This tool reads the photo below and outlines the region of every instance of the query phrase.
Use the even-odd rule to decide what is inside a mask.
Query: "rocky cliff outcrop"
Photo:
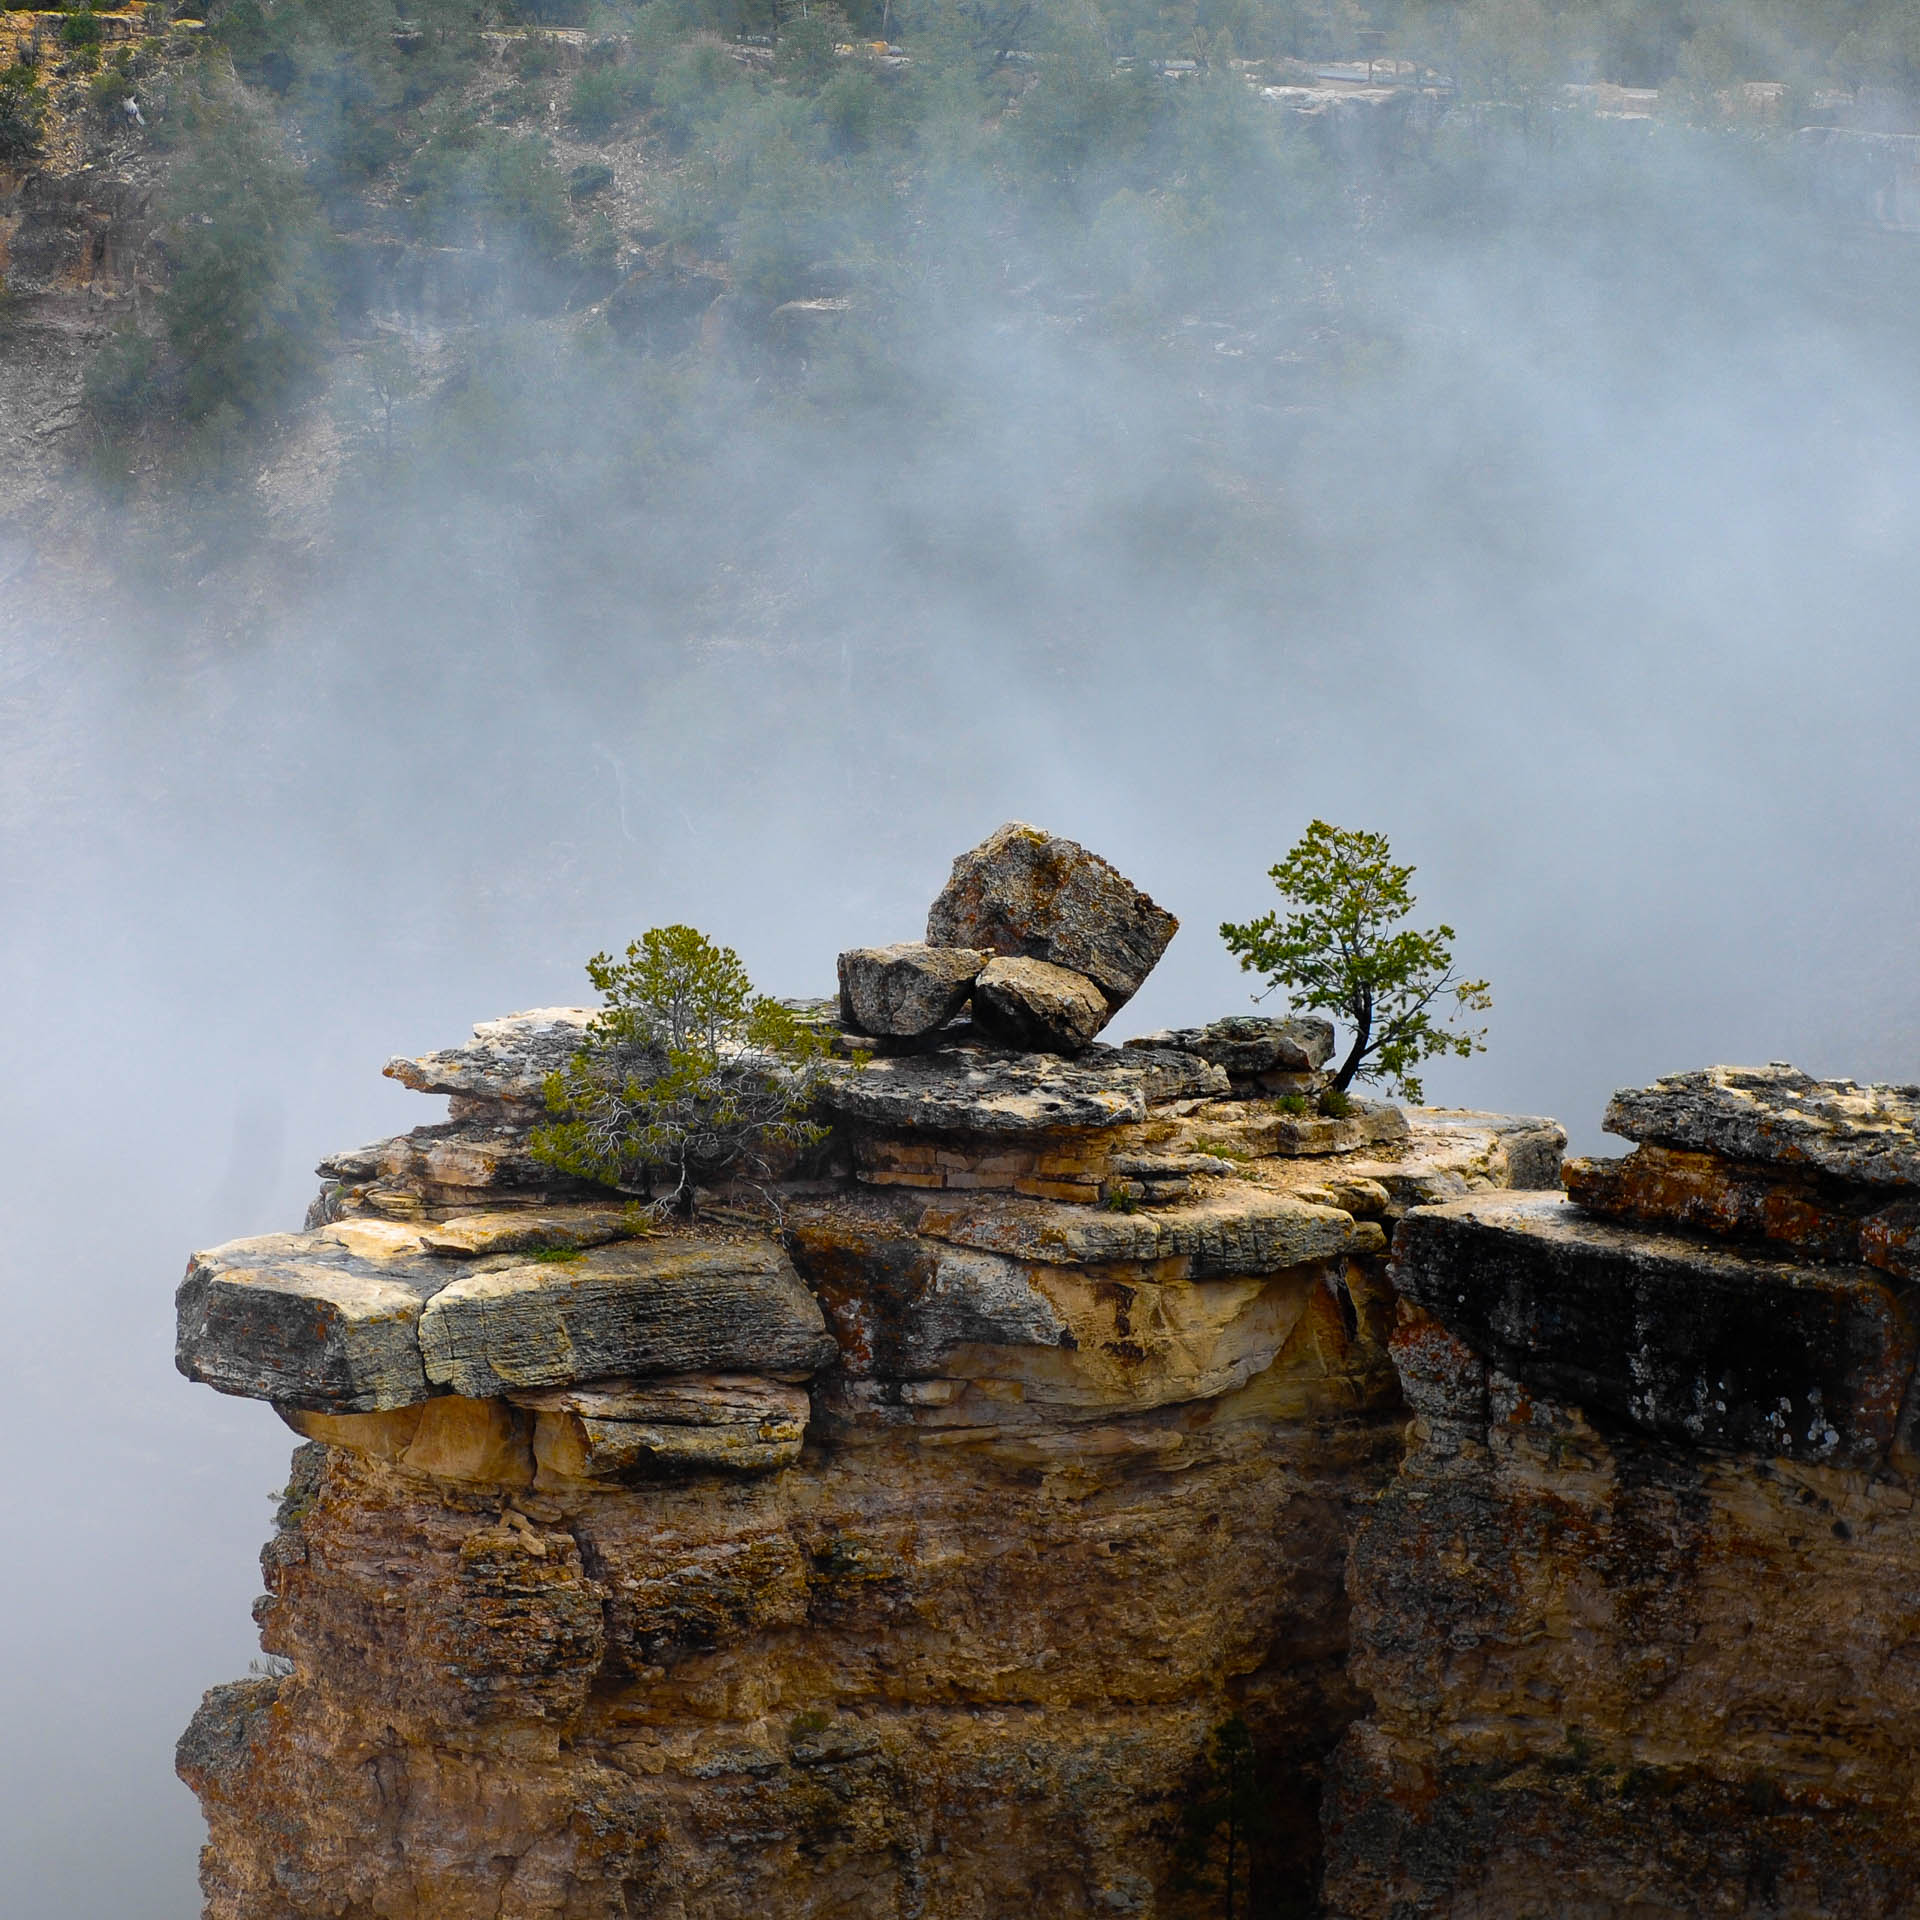
[[[288,1670],[212,1691],[179,1749],[210,1826],[202,1882],[216,1920],[415,1916],[1174,1914],[1218,1910],[1222,1859],[1209,1849],[1209,1767],[1223,1723],[1247,1728],[1263,1814],[1252,1836],[1255,1910],[1300,1911],[1313,1895],[1323,1763],[1365,1702],[1349,1674],[1344,1569],[1356,1519],[1400,1463],[1405,1411],[1385,1343],[1395,1314],[1384,1256],[1422,1205],[1555,1179],[1563,1136],[1551,1122],[1380,1108],[1324,1119],[1271,1083],[1312,1084],[1332,1037],[1312,1023],[1239,1021],[1055,1054],[992,1045],[956,1005],[997,955],[1073,971],[1113,1005],[1164,947],[1170,918],[1101,864],[1069,901],[1070,953],[1035,902],[968,908],[966,962],[881,981],[853,1005],[911,1027],[934,1004],[950,1023],[922,1034],[866,1033],[812,1007],[846,1057],[823,1096],[832,1134],[774,1197],[713,1193],[694,1226],[668,1228],[544,1168],[528,1150],[541,1078],[576,1048],[587,1014],[563,1008],[485,1023],[467,1046],[388,1067],[406,1085],[450,1096],[449,1119],[331,1160],[307,1229],[197,1253],[179,1292],[179,1365],[196,1380],[271,1401],[303,1438],[263,1565],[262,1646]],[[1086,902],[1113,907],[1140,937],[1103,945]],[[1042,835],[1047,860],[1091,858]]]
[[[1354,1679],[1373,1705],[1342,1743],[1327,1808],[1329,1912],[1343,1916],[1697,1915],[1898,1916],[1920,1911],[1920,1602],[1914,1442],[1917,1090],[1824,1082],[1775,1066],[1688,1073],[1615,1098],[1606,1125],[1640,1144],[1626,1159],[1570,1163],[1569,1196],[1478,1196],[1414,1214],[1397,1234],[1390,1277],[1407,1300],[1391,1344],[1416,1417],[1409,1457],[1358,1533],[1350,1573]]]

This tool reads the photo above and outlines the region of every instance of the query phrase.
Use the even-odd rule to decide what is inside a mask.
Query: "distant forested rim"
[[[1374,267],[1395,244],[1590,221],[1601,195],[1624,231],[1718,221],[1713,189],[1674,199],[1675,157],[1732,139],[1764,173],[1825,90],[1899,119],[1920,91],[1920,16],[1895,0],[1782,0],[1738,11],[1703,0],[1476,0],[1460,5],[1327,0],[1085,0],[1068,7],[1013,0],[478,0],[215,0],[202,27],[155,0],[144,10],[21,37],[0,86],[0,163],[31,166],[66,116],[105,163],[153,181],[150,272],[90,361],[76,446],[108,499],[224,499],[229,542],[246,537],[239,506],[273,436],[323,415],[332,497],[374,504],[355,532],[398,526],[397,499],[505,498],[555,531],[684,496],[687,473],[745,426],[759,463],[818,463],[852,424],[863,456],[979,418],[978,327],[1012,324],[1149,371],[1175,332],[1200,326],[1258,337],[1207,366],[1208,390],[1269,411],[1371,379],[1405,351],[1404,324]],[[1213,481],[1155,508],[1148,545],[1232,539],[1267,486]],[[1628,119],[1595,117],[1567,89],[1591,82],[1660,91]]]

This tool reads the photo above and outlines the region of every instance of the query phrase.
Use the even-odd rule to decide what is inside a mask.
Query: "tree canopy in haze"
[[[1243,924],[1223,923],[1220,934],[1245,971],[1266,973],[1269,991],[1283,989],[1298,1010],[1326,1014],[1350,1024],[1353,1038],[1333,1084],[1343,1094],[1356,1078],[1380,1082],[1418,1103],[1424,1091],[1414,1069],[1428,1058],[1484,1051],[1484,1030],[1455,1024],[1466,1015],[1491,1008],[1489,982],[1456,978],[1452,950],[1453,928],[1443,923],[1425,932],[1401,926],[1417,904],[1409,886],[1415,868],[1394,862],[1386,835],[1341,829],[1317,818],[1283,860],[1269,871],[1286,907]]]

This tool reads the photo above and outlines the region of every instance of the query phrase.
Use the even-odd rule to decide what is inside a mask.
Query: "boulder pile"
[[[1143,983],[1177,930],[1178,921],[1099,857],[1076,843],[1014,821],[956,860],[949,881],[930,908],[925,941],[852,950],[839,956],[840,1012],[848,1028],[884,1041],[921,1041],[950,1025],[971,1000],[974,1026],[983,1037],[1017,1049],[1073,1055],[1084,1050]]]

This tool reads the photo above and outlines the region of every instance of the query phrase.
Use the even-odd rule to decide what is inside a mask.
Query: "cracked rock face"
[[[1615,1099],[1607,1124],[1644,1142],[1631,1157],[1569,1166],[1569,1198],[1486,1194],[1409,1212],[1397,1228],[1390,1271],[1403,1296],[1391,1350],[1415,1419],[1410,1454],[1357,1535],[1350,1568],[1354,1675],[1374,1704],[1341,1742],[1325,1806],[1328,1915],[1520,1916],[1550,1891],[1554,1909],[1616,1920],[1652,1915],[1906,1916],[1919,1904],[1913,1585],[1920,1562],[1910,1091],[1821,1082],[1781,1069],[1707,1068]]]
[[[1083,1052],[1111,1016],[1108,1005],[1097,985],[1080,973],[1035,959],[995,958],[985,965],[973,985],[974,1021],[988,1038],[1018,1048],[1070,1056]]]
[[[844,1023],[859,1032],[876,1036],[913,1038],[932,1033],[952,1020],[966,1004],[988,955],[972,949],[903,943],[889,947],[852,949],[839,955],[840,1014]]]
[[[1910,1483],[1845,1467],[1701,1450],[1595,1418],[1504,1373],[1422,1314],[1394,1335],[1394,1354],[1417,1416],[1408,1459],[1363,1522],[1350,1559],[1354,1678],[1373,1703],[1344,1739],[1329,1774],[1325,1913],[1333,1920],[1416,1913],[1448,1920],[1554,1912],[1615,1920],[1710,1915],[1896,1920],[1920,1904],[1920,1827],[1911,1790],[1920,1758],[1920,1685],[1910,1653],[1920,1529]]]
[[[1077,844],[1017,821],[1003,826],[980,846],[956,858],[950,879],[930,910],[926,937],[930,944],[981,949],[1000,956],[1038,960],[1091,978],[1114,1011],[1133,996],[1162,955],[1180,923],[1105,861]]]
[[[1482,1354],[1543,1393],[1681,1442],[1861,1467],[1877,1464],[1892,1446],[1916,1352],[1914,1331],[1899,1290],[1865,1267],[1807,1267],[1681,1236],[1591,1219],[1558,1195],[1514,1195],[1456,1202],[1410,1215],[1396,1239],[1394,1278],[1401,1291]]]

